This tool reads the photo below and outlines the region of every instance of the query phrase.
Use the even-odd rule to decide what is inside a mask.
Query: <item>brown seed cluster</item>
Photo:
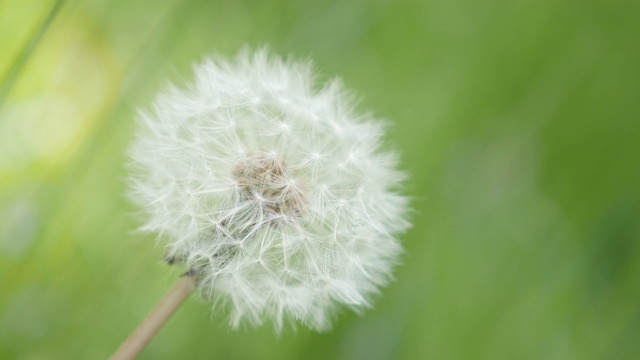
[[[258,204],[269,218],[281,218],[294,219],[299,217],[305,201],[303,191],[287,173],[284,163],[271,154],[264,153],[251,154],[234,168],[233,175],[237,182],[243,197]]]

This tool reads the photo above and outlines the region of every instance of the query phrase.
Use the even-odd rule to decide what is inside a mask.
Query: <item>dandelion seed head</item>
[[[150,110],[140,114],[136,136],[131,149],[133,173],[130,178],[130,196],[147,217],[142,230],[155,233],[166,248],[170,259],[181,259],[187,267],[198,269],[198,291],[217,307],[227,307],[233,328],[245,323],[256,325],[271,321],[277,331],[297,321],[316,330],[327,330],[339,308],[348,307],[358,311],[370,306],[372,296],[391,280],[391,273],[402,250],[397,237],[410,226],[406,219],[407,199],[398,192],[405,175],[397,169],[397,155],[381,148],[383,123],[369,115],[355,113],[352,97],[336,79],[323,87],[317,85],[310,65],[269,56],[265,50],[256,52],[244,51],[232,59],[209,59],[195,67],[195,79],[187,89],[170,86],[156,98]]]

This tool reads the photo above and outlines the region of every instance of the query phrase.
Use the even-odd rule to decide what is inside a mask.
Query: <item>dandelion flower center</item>
[[[267,153],[255,153],[248,156],[233,168],[233,176],[240,191],[241,200],[253,202],[259,209],[268,221],[274,223],[283,218],[290,221],[299,218],[305,199],[303,192],[287,171],[284,163],[273,154]]]

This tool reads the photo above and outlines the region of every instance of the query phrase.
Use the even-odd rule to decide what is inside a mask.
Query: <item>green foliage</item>
[[[143,359],[203,358],[246,359],[521,359],[633,359],[640,353],[640,169],[640,46],[640,7],[632,2],[522,1],[343,1],[339,2],[231,1],[106,1],[67,2],[14,0],[0,3],[0,87],[4,93],[0,105],[0,359],[106,358],[173,283],[180,271],[161,264],[162,250],[132,230],[139,224],[124,196],[128,145],[136,107],[145,106],[166,80],[189,79],[191,63],[211,53],[233,54],[244,45],[270,45],[274,52],[312,58],[325,75],[337,74],[363,97],[362,105],[393,121],[389,143],[402,152],[404,167],[412,174],[408,192],[414,199],[413,229],[403,239],[407,251],[395,281],[364,316],[344,313],[331,333],[317,334],[303,328],[276,336],[270,328],[234,332],[205,304],[190,299],[142,354]]]

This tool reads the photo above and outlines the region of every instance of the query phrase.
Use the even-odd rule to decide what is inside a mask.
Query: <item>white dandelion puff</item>
[[[396,237],[410,226],[406,220],[407,200],[398,191],[405,175],[396,169],[397,156],[381,149],[383,127],[380,121],[367,114],[354,112],[352,97],[336,79],[323,87],[317,86],[310,66],[269,56],[264,50],[253,53],[246,51],[231,60],[208,60],[196,66],[194,83],[186,89],[170,87],[156,98],[151,111],[140,114],[139,127],[131,151],[134,172],[130,180],[132,200],[148,215],[143,229],[158,234],[172,259],[179,259],[198,272],[198,289],[202,295],[229,309],[231,326],[236,327],[243,323],[258,325],[270,319],[279,332],[285,323],[299,321],[316,330],[328,329],[337,310],[342,307],[359,310],[370,306],[371,296],[390,281],[392,269],[402,249]]]

